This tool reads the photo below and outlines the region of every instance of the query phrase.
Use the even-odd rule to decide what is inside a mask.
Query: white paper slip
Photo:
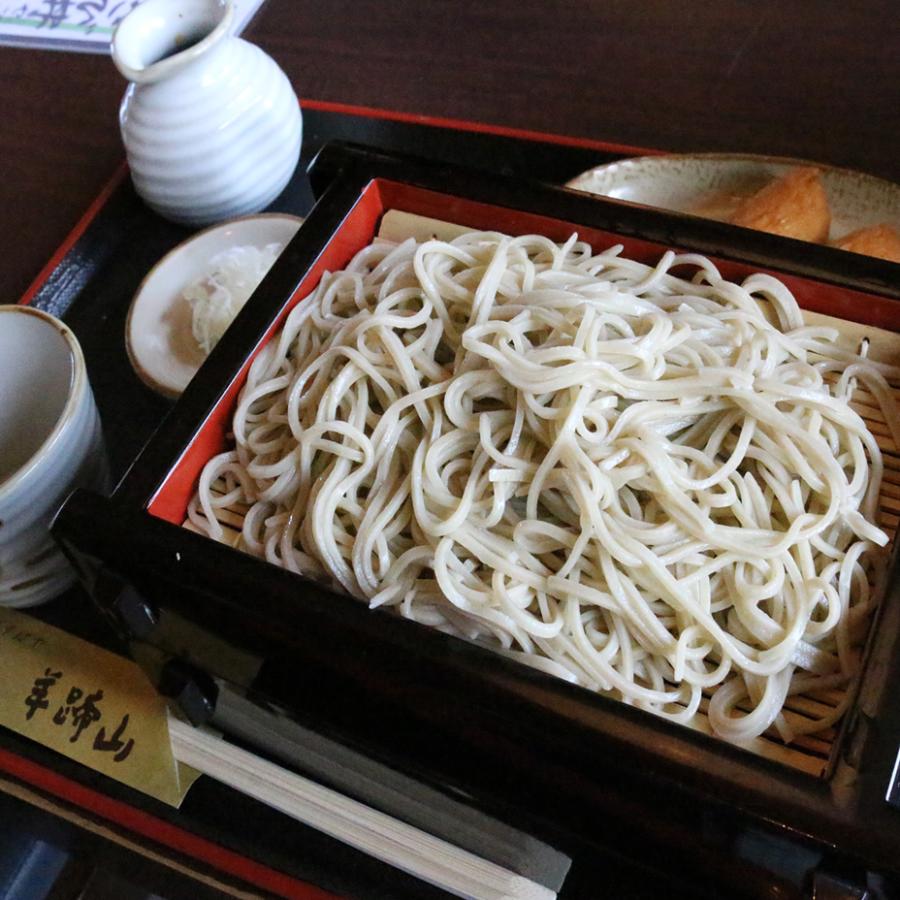
[[[108,53],[111,36],[118,23],[133,9],[140,5],[143,0],[0,0],[0,45],[99,53]],[[235,0],[234,34],[240,34],[262,4],[263,0]]]

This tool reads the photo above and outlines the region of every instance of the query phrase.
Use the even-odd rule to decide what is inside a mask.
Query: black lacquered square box
[[[668,247],[703,253],[731,280],[762,270],[773,273],[791,289],[803,310],[841,320],[854,335],[900,333],[900,266],[696,218],[581,195],[576,192],[338,144],[322,151],[309,172],[318,200],[310,216],[109,499],[79,491],[57,519],[56,532],[98,604],[154,680],[196,722],[210,722],[264,753],[290,758],[266,723],[274,716],[311,726],[392,765],[581,852],[595,844],[614,849],[657,866],[710,866],[710,884],[742,884],[746,894],[764,894],[774,877],[766,860],[748,849],[751,835],[811,854],[816,866],[900,873],[900,795],[895,768],[900,740],[900,709],[890,689],[900,675],[900,609],[894,566],[869,638],[862,676],[840,696],[805,698],[804,703],[849,704],[839,724],[823,736],[786,745],[772,736],[742,748],[573,685],[483,648],[366,604],[185,528],[187,508],[204,464],[227,446],[231,418],[249,367],[297,302],[302,304],[326,271],[336,271],[373,240],[387,212],[398,212],[511,235],[540,234],[562,243],[574,232],[594,247],[622,243],[626,257],[654,263]],[[885,448],[888,484],[900,483],[900,466],[893,446]],[[883,527],[896,525],[889,503]]]

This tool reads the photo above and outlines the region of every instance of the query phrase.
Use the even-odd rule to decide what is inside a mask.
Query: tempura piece
[[[792,169],[748,198],[740,205],[731,218],[733,224],[765,231],[784,236],[814,242],[825,242],[828,238],[831,218],[827,197],[819,176],[819,171],[813,167],[798,167]]]
[[[900,233],[893,227],[885,223],[860,229],[847,234],[832,243],[834,247],[861,254],[880,258],[894,262],[900,263]]]

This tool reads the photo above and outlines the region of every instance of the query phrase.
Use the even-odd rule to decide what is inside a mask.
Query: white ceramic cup
[[[55,317],[30,307],[0,305],[0,606],[27,607],[52,599],[72,584],[76,576],[48,532],[49,525],[65,498],[77,486],[105,487],[108,471],[99,418],[88,380],[83,354],[73,333]]]

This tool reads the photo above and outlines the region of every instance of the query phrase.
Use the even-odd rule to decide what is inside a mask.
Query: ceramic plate
[[[858,172],[790,158],[746,155],[698,154],[642,157],[614,162],[584,173],[567,183],[568,187],[627,201],[724,220],[728,219],[740,201],[792,167],[813,165],[819,169],[832,213],[830,240],[835,240],[854,230],[884,222],[900,230],[900,185]]]
[[[178,397],[206,358],[192,334],[190,306],[182,292],[207,272],[210,258],[232,247],[252,245],[260,249],[271,243],[287,244],[296,232],[303,220],[295,216],[274,213],[243,217],[204,230],[175,248],[155,265],[141,283],[132,302],[126,326],[126,342],[129,358],[136,373],[149,387],[170,398]]]

